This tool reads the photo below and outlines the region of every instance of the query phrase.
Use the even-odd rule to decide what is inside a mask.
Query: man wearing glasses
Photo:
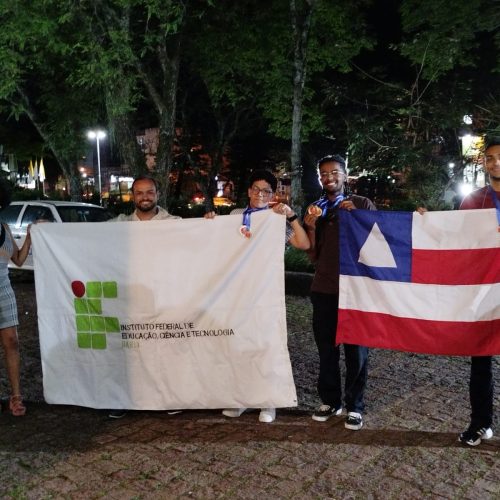
[[[244,214],[271,208],[270,204],[277,188],[277,179],[270,171],[264,170],[257,170],[252,173],[249,180],[248,197],[249,201],[248,206],[244,209],[235,209],[231,211],[231,215],[238,214]],[[275,213],[286,216],[287,220],[286,229],[286,242],[299,249],[306,250],[309,248],[309,240],[297,216],[291,207],[283,203],[273,204],[272,209]]]
[[[235,209],[231,211],[231,215],[239,214],[243,215],[242,224],[240,230],[243,236],[250,237],[251,233],[250,217],[253,212],[269,209],[277,187],[277,179],[272,173],[266,170],[257,170],[252,173],[249,180],[248,195],[249,202],[246,208]],[[309,239],[292,208],[283,203],[278,203],[273,205],[272,209],[275,213],[286,216],[287,220],[286,229],[286,241],[295,247],[306,251],[310,247]],[[261,408],[259,416],[259,422],[270,423],[274,421],[276,417],[276,408]],[[221,413],[228,417],[238,417],[248,408],[238,408],[234,409],[226,409]],[[205,215],[206,218],[214,218],[215,212],[210,212]]]
[[[321,198],[308,207],[304,222],[311,246],[308,253],[315,266],[315,274],[311,288],[311,299],[313,307],[313,330],[320,360],[318,391],[322,403],[312,416],[313,420],[324,422],[334,415],[340,415],[342,411],[342,394],[340,365],[340,346],[336,345],[339,287],[339,210],[367,209],[376,210],[374,204],[367,198],[355,195],[347,195],[345,188],[347,177],[345,160],[340,155],[329,155],[319,160],[317,164],[319,178],[324,191]],[[347,412],[345,427],[351,430],[359,430],[363,426],[364,394],[367,378],[368,348],[361,346],[345,344],[344,348],[346,368],[345,393],[345,404]]]

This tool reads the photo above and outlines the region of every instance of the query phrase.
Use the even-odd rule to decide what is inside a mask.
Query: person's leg
[[[12,395],[20,395],[20,364],[19,347],[16,327],[8,327],[6,328],[0,329],[0,337],[5,356],[6,367],[11,389]]]
[[[338,346],[335,346],[335,334],[337,322],[337,312],[338,296],[330,294],[324,294],[312,292],[311,297],[313,308],[313,326],[314,338],[318,349],[319,359],[319,374],[317,387],[321,401],[325,404],[336,408],[340,408],[342,403],[341,384],[341,379],[339,363],[340,351]]]
[[[14,416],[22,416],[26,413],[26,409],[23,403],[20,391],[20,364],[19,349],[16,326],[0,329],[0,337],[5,356],[6,367],[12,394],[9,403],[9,409]]]
[[[346,369],[345,392],[345,398],[346,408],[348,412],[352,412],[363,413],[364,409],[364,394],[367,381],[368,367],[368,348],[356,345],[346,344],[344,346]]]
[[[493,358],[488,356],[471,358],[471,368],[469,388],[469,393],[471,408],[471,423],[467,429],[459,435],[459,441],[470,446],[478,446],[484,439],[489,439],[494,435],[491,427],[493,420],[493,394],[494,386],[492,368],[492,364]]]
[[[492,367],[492,362],[493,358],[489,356],[471,357],[471,367],[469,391],[471,408],[471,426],[490,428],[493,420],[493,401],[494,385]]]
[[[363,426],[364,396],[364,392],[367,380],[368,352],[368,348],[360,346],[345,344],[344,347],[346,367],[345,394],[345,400],[347,412],[345,427],[350,430],[360,430]]]

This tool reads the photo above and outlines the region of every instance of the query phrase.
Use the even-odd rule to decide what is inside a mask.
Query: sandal
[[[12,415],[15,416],[24,416],[26,412],[26,408],[23,403],[22,396],[20,395],[14,395],[10,397],[9,404],[9,409]]]

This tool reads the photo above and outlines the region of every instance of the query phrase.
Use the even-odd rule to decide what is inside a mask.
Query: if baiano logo
[[[118,318],[114,317],[103,316],[102,309],[103,300],[112,299],[116,299],[118,295],[117,283],[112,281],[89,281],[85,283],[78,281],[72,281],[71,286],[74,296],[74,304],[76,321],[77,343],[78,347],[84,349],[106,349],[107,345],[107,334],[116,334],[120,332],[120,326]]]

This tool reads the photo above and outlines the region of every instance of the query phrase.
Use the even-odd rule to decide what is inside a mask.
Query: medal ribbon
[[[251,221],[250,222],[250,217],[251,213],[267,209],[269,207],[256,208],[252,208],[248,206],[244,211],[243,214],[243,218],[242,222],[243,226],[246,226],[247,230],[250,231]]]
[[[497,220],[498,220],[499,228],[499,232],[500,230],[500,201],[497,196],[495,191],[494,190],[491,185],[488,187],[491,197],[496,208]]]
[[[325,217],[327,211],[336,208],[346,197],[342,194],[338,194],[334,200],[330,200],[327,195],[323,195],[320,199],[314,202],[313,205],[315,205],[322,209],[322,213],[321,217]]]

